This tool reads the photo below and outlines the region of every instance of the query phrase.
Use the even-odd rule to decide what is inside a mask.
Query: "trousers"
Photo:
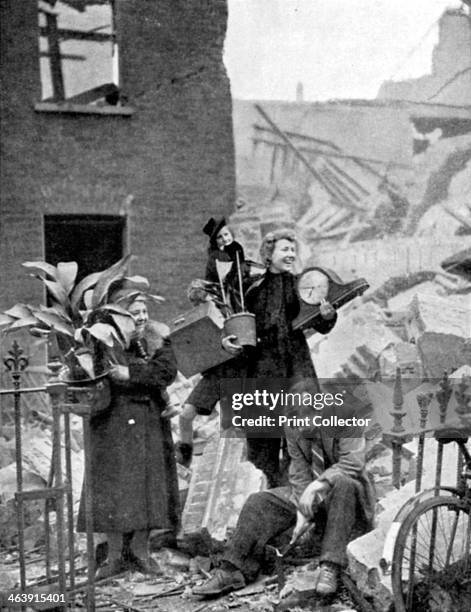
[[[296,506],[290,501],[276,495],[277,489],[251,494],[241,510],[233,537],[222,557],[222,562],[230,564],[241,571],[248,583],[257,577],[265,555],[265,546],[277,536],[294,526],[296,522]],[[320,529],[322,539],[320,561],[328,561],[343,567],[347,566],[346,547],[353,533],[357,536],[367,531],[366,523],[360,506],[358,494],[358,484],[353,478],[342,476],[336,480],[324,501],[317,507],[314,520]]]

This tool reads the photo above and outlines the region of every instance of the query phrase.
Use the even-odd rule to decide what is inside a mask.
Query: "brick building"
[[[230,89],[222,58],[227,16],[227,0],[68,0],[1,0],[1,45],[2,183],[0,255],[1,261],[0,307],[4,309],[18,301],[39,301],[42,297],[40,283],[30,282],[20,266],[22,261],[48,258],[51,262],[76,259],[85,272],[105,267],[129,251],[138,257],[132,272],[149,276],[155,290],[167,298],[158,315],[166,320],[188,306],[185,296],[187,282],[201,274],[204,266],[206,241],[200,230],[210,214],[228,214],[233,208],[235,188]],[[83,53],[69,52],[74,41],[81,45],[113,43],[119,50],[119,70],[114,63],[115,79],[103,88],[91,81],[89,91],[68,96],[77,80],[59,70],[74,60],[83,66]],[[114,23],[108,35],[99,27],[83,29],[64,28],[56,14],[65,8],[76,19],[108,4]],[[40,58],[49,57],[49,95],[45,93],[44,74],[40,75]],[[48,47],[40,46],[41,37],[47,37]]]

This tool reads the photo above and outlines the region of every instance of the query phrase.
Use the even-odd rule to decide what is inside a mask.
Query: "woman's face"
[[[296,244],[290,240],[284,239],[280,239],[275,244],[273,252],[271,256],[271,260],[269,268],[272,273],[292,272],[296,256]]]
[[[231,232],[227,226],[224,226],[218,233],[216,237],[216,241],[218,248],[222,250],[226,246],[227,246],[233,242],[233,237]]]
[[[147,307],[144,301],[140,300],[136,300],[130,305],[128,310],[134,321],[136,328],[137,335],[140,336],[143,334],[146,325],[148,321],[148,312]]]

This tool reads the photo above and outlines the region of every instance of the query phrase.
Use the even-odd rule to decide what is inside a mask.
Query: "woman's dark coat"
[[[302,330],[293,330],[292,323],[299,313],[300,305],[296,289],[297,277],[288,272],[280,273],[273,273],[268,270],[264,275],[253,283],[246,292],[245,300],[248,311],[255,314],[256,322],[257,344],[253,350],[247,351],[247,377],[256,388],[264,388],[271,392],[286,391],[295,391],[298,384],[300,391],[308,388],[318,390],[318,384],[308,345]],[[279,462],[281,438],[265,437],[261,438],[247,437],[248,459],[265,473],[270,488],[278,486],[284,482],[286,466]],[[315,328],[322,333],[329,333],[336,321],[336,315],[330,320],[323,320]],[[285,464],[290,460],[286,456]]]
[[[216,262],[233,262],[233,267],[228,275],[226,281],[234,282],[237,278],[236,262],[238,257],[240,265],[244,264],[245,258],[244,251],[242,245],[234,240],[231,244],[226,246],[222,249],[210,246],[208,253],[208,257],[205,274],[205,280],[215,283],[219,283],[219,277]]]
[[[289,379],[294,383],[306,379],[313,380],[316,376],[309,349],[303,330],[294,330],[292,326],[293,321],[299,313],[300,305],[296,289],[297,277],[288,272],[276,274],[269,271],[252,284],[246,293],[246,305],[249,312],[256,314],[257,346],[249,358],[248,378],[278,378]],[[336,321],[336,315],[330,320],[321,320],[316,326],[316,331],[326,334],[332,329]]]
[[[177,371],[175,358],[169,340],[165,338],[165,325],[149,321],[142,342],[147,353],[152,356],[148,359],[141,358],[138,349],[132,347],[124,353],[124,362],[129,366],[130,378],[129,382],[110,381],[112,396],[110,406],[91,420],[93,532],[127,532],[157,528],[177,529],[179,521],[179,506],[178,485],[174,449],[169,420],[159,415],[165,406],[161,393],[175,379]],[[83,490],[77,526],[78,531],[85,531],[85,511]]]

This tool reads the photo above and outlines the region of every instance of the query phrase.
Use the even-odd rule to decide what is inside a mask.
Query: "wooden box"
[[[177,361],[179,371],[186,377],[201,373],[210,368],[219,365],[233,357],[221,347],[224,320],[223,316],[213,302],[207,302],[199,305],[175,319],[170,325],[171,332],[170,337]]]

